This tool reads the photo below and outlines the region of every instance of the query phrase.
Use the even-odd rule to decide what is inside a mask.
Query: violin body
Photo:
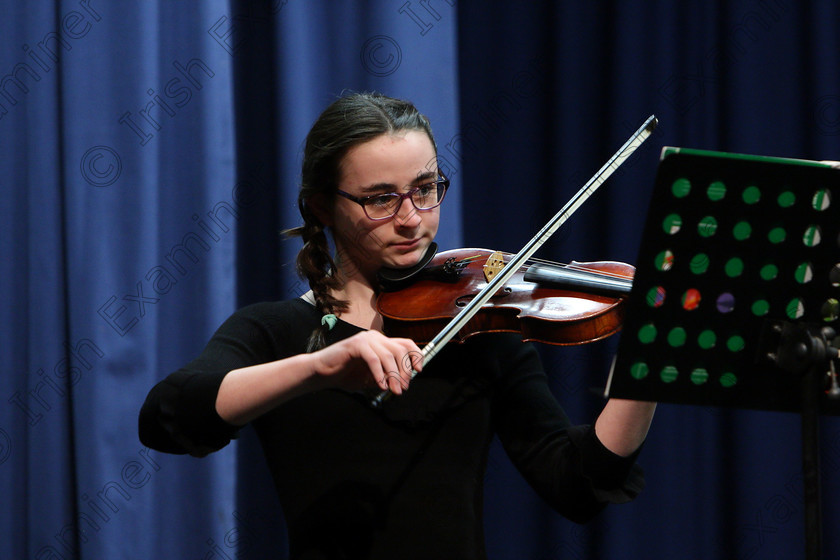
[[[603,339],[619,331],[624,318],[624,301],[626,293],[613,295],[611,289],[591,290],[558,282],[534,282],[526,279],[529,264],[518,270],[460,330],[454,338],[460,342],[481,332],[519,332],[524,341],[535,341],[556,345],[574,345]],[[418,344],[430,342],[489,282],[485,272],[486,262],[496,253],[486,249],[464,248],[438,253],[425,268],[400,289],[381,293],[376,304],[383,319],[384,331],[388,336],[412,338]],[[608,261],[553,266],[582,272],[588,276],[624,279],[629,285],[635,270],[630,264]],[[502,253],[506,263],[512,255]]]

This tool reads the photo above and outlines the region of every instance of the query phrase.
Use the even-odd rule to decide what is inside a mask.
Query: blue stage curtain
[[[293,269],[299,241],[282,239],[279,231],[299,224],[296,197],[303,138],[320,111],[343,92],[375,90],[412,100],[433,122],[442,165],[454,183],[443,209],[440,247],[478,246],[515,252],[585,182],[648,115],[656,114],[662,123],[653,137],[539,253],[548,259],[635,261],[661,146],[671,145],[813,159],[840,159],[839,9],[833,3],[778,0],[699,2],[488,3],[471,0],[328,1],[274,0],[105,2],[98,0],[4,2],[0,28],[0,210],[2,369],[0,419],[1,559],[283,558],[286,548],[282,517],[254,436],[247,428],[231,446],[202,460],[146,450],[137,439],[137,412],[151,386],[197,354],[220,323],[236,308],[255,301],[295,297],[307,289]],[[794,414],[661,405],[640,459],[649,484],[636,502],[610,508],[586,527],[565,521],[541,503],[494,443],[487,470],[485,508],[489,559],[795,558],[804,550],[799,422]],[[558,397],[576,422],[592,422],[603,403],[589,388],[603,386],[616,338],[581,348],[540,348]],[[837,523],[837,475],[840,470],[840,424],[825,417],[822,430],[825,527]],[[840,554],[839,538],[825,530],[826,558]]]

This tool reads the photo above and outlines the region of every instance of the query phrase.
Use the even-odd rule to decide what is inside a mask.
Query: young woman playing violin
[[[239,310],[220,327],[200,356],[153,387],[140,413],[140,437],[144,444],[160,451],[201,456],[224,447],[243,425],[252,422],[261,440],[288,524],[291,558],[484,558],[481,484],[491,437],[497,434],[512,461],[536,491],[561,514],[581,523],[591,518],[607,504],[631,501],[644,484],[634,460],[650,426],[654,404],[610,399],[593,426],[573,426],[550,392],[535,348],[515,334],[489,332],[446,347],[412,380],[409,366],[421,350],[412,340],[386,337],[376,307],[379,269],[415,266],[434,239],[448,182],[437,169],[435,144],[428,120],[407,102],[373,94],[355,94],[336,100],[316,121],[306,140],[299,203],[304,225],[292,231],[305,242],[296,262],[312,291],[294,300],[257,304]],[[370,396],[384,389],[395,394],[379,407],[371,406]],[[334,239],[334,254],[328,249],[327,229]]]

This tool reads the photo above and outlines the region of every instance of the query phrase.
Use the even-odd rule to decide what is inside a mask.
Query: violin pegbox
[[[505,266],[504,258],[502,252],[498,251],[494,251],[488,258],[483,267],[484,276],[486,281],[489,283]]]

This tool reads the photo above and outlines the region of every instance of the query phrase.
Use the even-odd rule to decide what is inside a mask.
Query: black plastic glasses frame
[[[404,199],[408,198],[411,202],[415,209],[421,211],[430,210],[439,206],[442,202],[450,184],[449,179],[439,172],[439,177],[437,180],[414,187],[407,192],[402,194],[396,193],[382,193],[360,198],[339,189],[335,190],[338,194],[362,206],[365,213],[368,219],[375,221],[387,220],[393,218],[397,213],[402,205]],[[371,201],[383,197],[389,197],[393,199],[399,199],[390,215],[382,217],[371,217],[368,213],[368,206]],[[412,197],[419,190],[423,188],[427,188],[431,185],[436,185],[438,190],[438,199],[436,203],[431,206],[421,208],[417,206]]]

